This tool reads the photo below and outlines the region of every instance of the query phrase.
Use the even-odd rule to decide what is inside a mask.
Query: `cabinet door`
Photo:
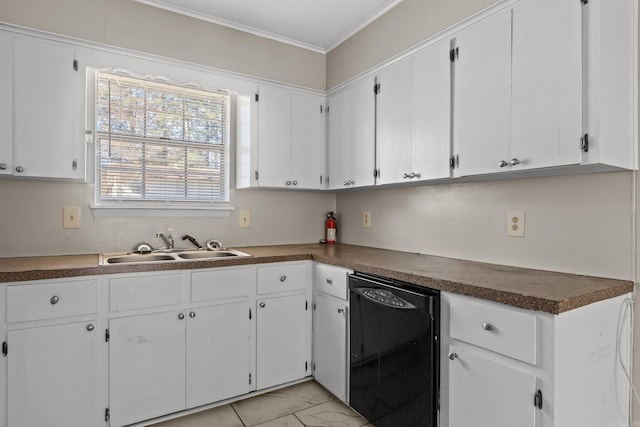
[[[250,349],[249,335],[250,331],[249,308],[248,302],[238,302],[188,310],[187,331],[187,409],[247,393],[250,391],[249,381],[250,365],[249,359]]]
[[[454,346],[450,346],[450,353],[456,356],[451,360],[446,360],[449,365],[449,427],[511,427],[515,426],[524,427],[535,427],[536,409],[533,405],[533,397],[536,390],[536,376],[523,372],[495,361],[477,355]]]
[[[457,58],[454,63],[455,82],[454,87],[454,151],[459,157],[459,166],[454,172],[457,176],[480,174],[500,171],[499,161],[510,161],[509,154],[511,113],[511,11],[503,11],[480,22],[461,32],[456,38]]]
[[[104,416],[103,409],[98,408],[98,349],[101,335],[87,321],[69,324],[8,331],[8,341],[10,348],[8,355],[8,426],[82,427],[98,425]]]
[[[340,92],[331,96],[329,100],[329,189],[338,189],[374,185],[375,153],[375,115],[374,78],[365,78]]]
[[[377,166],[380,172],[378,183],[383,184],[407,181],[403,176],[412,172],[413,143],[412,104],[412,61],[408,59],[384,68],[378,74],[377,81],[380,85],[380,90],[376,99],[376,105],[377,158],[378,162]]]
[[[347,357],[346,302],[338,299],[321,294],[316,294],[314,300],[314,316],[313,320],[314,330],[313,336],[314,368],[314,378],[323,386],[342,401],[346,401]]]
[[[75,174],[73,164],[80,160],[75,152],[74,117],[74,100],[75,96],[74,73],[74,51],[72,47],[63,44],[29,38],[15,37],[13,55],[14,63],[13,71],[14,143],[14,173],[19,176],[59,178],[73,178]]]
[[[528,169],[581,163],[579,141],[582,130],[582,2],[547,0],[526,0],[515,5],[513,11],[513,139],[511,157],[519,160],[520,164],[512,168]]]
[[[11,174],[13,170],[13,85],[12,48],[13,38],[10,33],[0,32],[0,175],[7,174]]]
[[[256,365],[257,389],[262,389],[306,377],[308,368],[306,358],[307,350],[306,295],[294,295],[258,300],[257,317],[257,346],[256,353],[257,361]]]
[[[167,312],[114,319],[110,321],[109,363],[111,426],[120,426],[185,409],[185,317],[182,311]]]
[[[291,91],[267,86],[261,86],[259,91],[258,114],[258,153],[259,187],[286,187],[286,182],[291,180],[290,175],[291,153],[291,131],[292,121],[291,108]]]
[[[298,93],[292,93],[292,141],[291,174],[290,179],[294,188],[313,189],[321,189],[325,187],[325,160],[326,156],[325,127],[325,114],[324,97],[310,94]]]

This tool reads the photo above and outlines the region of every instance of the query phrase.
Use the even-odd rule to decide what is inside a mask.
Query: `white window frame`
[[[93,96],[87,96],[87,129],[93,129],[93,133],[88,131],[87,144],[93,143],[95,156],[93,176],[95,180],[94,203],[91,207],[95,217],[228,217],[233,209],[229,201],[232,186],[230,169],[232,162],[233,151],[231,142],[235,136],[234,124],[235,120],[235,94],[229,90],[229,102],[227,114],[227,123],[228,127],[225,140],[224,170],[225,200],[221,201],[185,201],[117,200],[102,200],[98,199],[99,147],[99,141],[95,131],[97,116],[97,83],[96,72],[115,73],[110,69],[101,70],[95,69],[88,69],[87,82],[87,93]],[[116,73],[135,78],[139,78],[165,84],[174,84],[178,86],[195,87],[201,89],[215,91],[196,84],[178,84],[161,77],[140,77],[127,71],[117,70]]]

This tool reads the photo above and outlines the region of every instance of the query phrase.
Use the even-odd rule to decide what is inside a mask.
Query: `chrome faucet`
[[[157,237],[163,240],[168,249],[174,249],[174,240],[171,233],[172,233],[172,229],[170,227],[168,230],[168,235],[166,235],[162,233],[157,233],[156,236]]]

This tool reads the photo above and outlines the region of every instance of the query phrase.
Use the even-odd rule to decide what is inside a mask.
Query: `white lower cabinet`
[[[185,409],[185,318],[183,310],[112,319],[109,324],[110,337],[109,348],[109,375],[111,426],[121,426]]]
[[[187,327],[186,406],[190,408],[248,393],[250,389],[249,377],[250,371],[250,334],[249,303],[245,301],[198,308],[188,311]]]
[[[595,427],[622,425],[629,419],[629,402],[628,383],[620,364],[629,367],[631,356],[629,318],[624,316],[628,294],[568,311],[557,315],[516,308],[493,302],[443,292],[441,300],[441,425],[448,427],[564,427],[568,426]]]
[[[314,288],[313,301],[313,372],[315,380],[343,402],[347,402],[348,352],[348,299],[348,275],[353,271],[344,268],[323,264],[315,264],[313,284]]]
[[[483,357],[455,346],[450,346],[450,359],[453,359],[449,366],[450,377],[449,381],[450,407],[449,427],[487,427],[504,426],[535,427],[536,408],[532,405],[532,394],[536,387],[536,377],[530,373],[524,372],[509,366],[498,361]]]
[[[102,416],[98,404],[98,357],[100,336],[93,322],[83,321],[67,324],[12,330],[8,332],[7,338],[10,348],[8,355],[8,426],[82,427],[100,425]]]
[[[257,389],[262,389],[303,378],[309,374],[307,340],[307,310],[308,304],[306,294],[259,299],[257,311],[257,341],[256,355]]]

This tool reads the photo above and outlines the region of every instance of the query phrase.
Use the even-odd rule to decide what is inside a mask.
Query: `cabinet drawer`
[[[182,287],[183,275],[180,273],[162,274],[112,278],[109,280],[110,306],[110,311],[120,311],[143,308],[170,306],[179,305],[182,301]]]
[[[299,290],[305,289],[310,282],[311,278],[310,269],[310,264],[307,263],[303,264],[276,264],[272,266],[259,267],[257,270],[257,293],[261,294],[286,291]]]
[[[248,296],[255,285],[256,277],[255,268],[222,268],[213,270],[194,272],[191,275],[191,302],[206,301],[225,298],[230,298]]]
[[[9,323],[71,316],[92,314],[96,313],[97,302],[96,285],[94,281],[78,281],[76,282],[65,282],[34,284],[11,285],[7,287],[7,319]]]
[[[314,277],[314,286],[316,291],[323,292],[336,297],[346,300],[348,293],[348,274],[350,274],[354,271],[345,268],[324,264],[315,264]]]
[[[451,296],[450,301],[450,337],[456,339],[467,342],[531,364],[536,364],[537,321],[534,313],[494,303],[482,301],[467,297]]]

